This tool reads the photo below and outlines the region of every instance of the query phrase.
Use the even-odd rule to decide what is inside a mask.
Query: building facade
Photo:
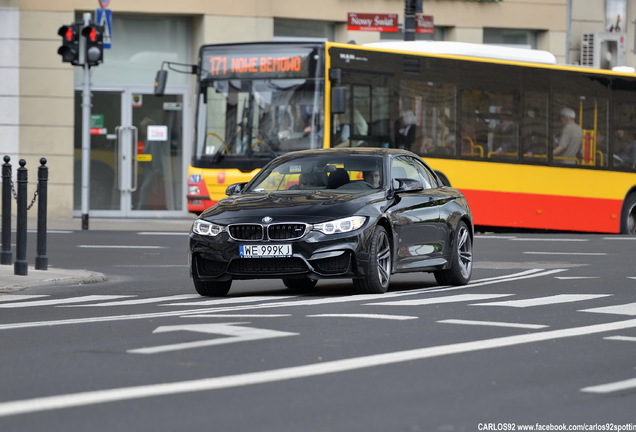
[[[362,43],[401,38],[402,34],[347,30],[347,13],[396,13],[404,20],[404,0],[324,0],[320,2],[301,0],[245,0],[238,2],[215,0],[183,0],[179,2],[161,2],[146,0],[111,0],[107,6],[112,12],[112,26],[108,29],[113,46],[105,51],[103,64],[91,69],[90,79],[92,88],[90,214],[107,217],[153,217],[186,215],[186,174],[192,140],[195,109],[192,95],[194,88],[192,75],[170,72],[165,96],[159,99],[152,94],[155,74],[165,60],[188,65],[196,62],[199,45],[210,43],[281,40],[303,38]],[[49,169],[49,217],[79,217],[82,208],[81,171],[83,70],[62,62],[57,51],[62,42],[57,30],[60,26],[83,20],[88,12],[94,20],[99,3],[95,0],[0,0],[0,155],[9,155],[15,167],[22,157],[31,170],[29,189],[34,192],[36,168],[41,157],[47,157]],[[421,37],[451,41],[500,44],[542,49],[553,53],[559,62],[578,63],[582,34],[607,31],[606,5],[595,0],[504,0],[500,1],[424,0],[423,13],[434,17],[435,34]],[[633,36],[633,28],[620,30],[628,42]],[[153,156],[137,161],[136,152]],[[168,129],[147,127],[168,124]],[[622,22],[634,22],[628,14]]]

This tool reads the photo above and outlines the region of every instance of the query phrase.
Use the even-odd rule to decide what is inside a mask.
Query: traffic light
[[[79,47],[80,41],[80,37],[79,39],[81,24],[79,23],[74,23],[70,25],[64,25],[59,28],[58,33],[62,37],[63,45],[59,47],[58,52],[62,57],[62,62],[69,62],[73,65],[79,65],[79,57],[80,51]]]
[[[95,66],[103,62],[103,47],[104,27],[92,23],[82,29],[82,34],[85,38],[85,62],[90,66]]]

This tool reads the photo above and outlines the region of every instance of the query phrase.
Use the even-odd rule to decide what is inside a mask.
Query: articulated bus
[[[540,51],[445,43],[438,50],[436,42],[399,42],[366,46],[325,42],[264,43],[207,45],[200,48],[197,129],[188,182],[188,210],[197,214],[220,199],[229,184],[246,181],[275,156],[294,150],[346,146],[405,148],[423,157],[445,183],[457,188],[467,196],[477,226],[636,234],[636,77],[634,73],[558,65],[551,54]],[[562,153],[565,135],[576,140]]]

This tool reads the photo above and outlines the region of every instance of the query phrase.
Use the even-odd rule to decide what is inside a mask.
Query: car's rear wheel
[[[222,297],[226,296],[230,289],[232,281],[203,281],[198,279],[194,279],[194,285],[197,292],[199,294],[202,296],[213,297]]]
[[[472,274],[473,254],[473,250],[472,241],[469,229],[465,222],[461,221],[458,225],[453,240],[452,247],[451,268],[434,272],[435,280],[441,285],[466,285],[469,281]]]
[[[386,292],[389,285],[392,267],[392,255],[390,242],[386,230],[381,226],[376,226],[372,236],[369,251],[369,258],[364,278],[353,280],[354,286],[357,292],[363,294],[380,294]]]
[[[318,281],[306,278],[302,279],[283,279],[283,283],[287,288],[295,290],[308,290],[314,288]]]

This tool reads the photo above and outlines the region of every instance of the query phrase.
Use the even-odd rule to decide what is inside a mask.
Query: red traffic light
[[[70,42],[74,40],[77,36],[72,27],[67,27],[67,29],[64,36],[66,40],[66,41]]]
[[[81,27],[81,23],[74,23],[70,25],[63,25],[58,29],[58,33],[62,38],[62,46],[58,47],[58,52],[62,57],[62,62],[69,62],[73,65],[79,65],[79,32]]]
[[[90,30],[89,30],[87,35],[88,39],[92,42],[96,42],[98,38],[98,33],[95,27],[90,27]]]

